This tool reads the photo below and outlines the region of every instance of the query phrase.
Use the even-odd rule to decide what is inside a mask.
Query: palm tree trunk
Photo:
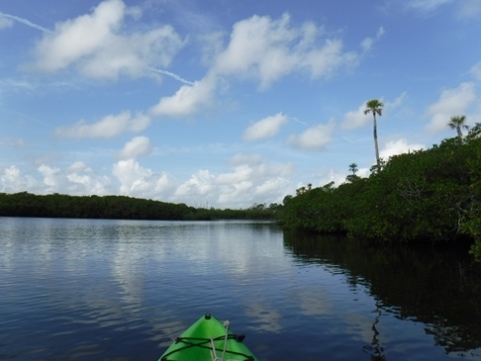
[[[377,126],[376,115],[374,111],[373,114],[374,119],[373,128],[373,132],[375,147],[376,160],[377,164],[378,170],[380,170],[380,162],[378,145],[377,136]]]
[[[462,137],[461,127],[459,126],[457,126],[456,131],[457,129],[457,134],[459,139],[461,140],[463,136]]]

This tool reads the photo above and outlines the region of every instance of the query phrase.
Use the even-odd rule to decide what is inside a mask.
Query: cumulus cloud
[[[217,57],[213,70],[216,74],[223,75],[249,76],[259,79],[261,88],[265,89],[281,77],[295,71],[303,71],[314,78],[328,77],[340,67],[356,64],[358,56],[355,52],[344,52],[342,40],[336,39],[319,39],[324,32],[317,25],[311,22],[304,23],[301,27],[295,27],[290,24],[290,17],[287,13],[277,19],[273,19],[267,16],[256,16],[240,21],[234,25],[228,46]]]
[[[269,163],[257,155],[250,155],[238,154],[231,158],[230,163],[235,166],[232,171],[221,173],[216,175],[205,169],[199,170],[188,179],[177,187],[174,195],[175,199],[188,199],[189,204],[193,202],[197,205],[214,205],[218,207],[234,207],[245,208],[256,203],[262,203],[280,201],[290,190],[291,185],[288,176],[292,174],[293,170],[292,164]]]
[[[37,70],[51,72],[65,69],[73,65],[84,75],[95,78],[116,78],[120,75],[124,74],[134,77],[150,74],[149,68],[159,66],[163,67],[169,65],[172,59],[184,43],[170,26],[165,26],[142,33],[137,33],[126,35],[121,34],[123,22],[127,15],[136,13],[138,18],[138,12],[129,11],[122,0],[105,0],[96,7],[91,14],[83,15],[68,21],[57,23],[53,32],[46,33],[42,39],[37,43],[35,51],[35,60],[31,66]]]
[[[243,155],[237,155],[230,160],[236,166],[232,172],[219,174],[215,179],[215,184],[217,191],[217,198],[216,202],[219,204],[236,204],[240,206],[246,204],[263,203],[266,198],[272,201],[279,200],[288,193],[291,184],[288,177],[293,171],[293,166],[289,163],[284,164],[280,163],[269,163],[258,157],[251,157]]]
[[[475,84],[470,82],[466,82],[459,85],[458,87],[450,89],[446,89],[442,91],[439,100],[428,108],[427,113],[431,120],[427,126],[427,129],[432,132],[440,132],[446,130],[451,117],[454,116],[466,114],[468,109],[476,99]]]
[[[112,165],[112,173],[107,175],[94,169],[84,161],[76,161],[64,167],[43,163],[38,166],[36,175],[23,175],[18,166],[12,166],[4,169],[0,168],[0,191],[11,193],[25,191],[41,194],[56,193],[78,195],[98,195],[119,194],[147,199],[155,199],[176,203],[184,203],[194,206],[206,206],[237,208],[246,208],[255,204],[281,202],[284,196],[292,191],[291,177],[294,172],[294,166],[290,163],[278,163],[270,162],[255,154],[237,154],[228,160],[229,167],[218,174],[206,169],[199,169],[184,179],[177,179],[166,171],[156,171],[142,165],[134,158],[122,159]],[[141,139],[138,144],[146,144]]]
[[[191,197],[203,199],[203,197],[211,193],[214,186],[214,181],[215,177],[207,170],[199,170],[177,188],[175,192],[176,197],[184,198]]]
[[[134,138],[125,144],[124,148],[120,151],[119,155],[120,159],[134,159],[152,152],[152,147],[149,138],[143,136],[134,137]]]
[[[92,168],[82,161],[78,161],[73,163],[65,169],[48,165],[44,163],[40,165],[37,169],[39,177],[35,178],[35,176],[30,174],[26,175],[22,174],[18,166],[14,165],[0,171],[0,189],[4,192],[13,193],[26,191],[37,194],[60,193],[75,195],[95,194],[102,195],[111,193],[111,181],[106,175],[96,175]]]
[[[380,157],[384,159],[384,160],[388,160],[391,156],[410,152],[426,148],[424,144],[414,143],[409,144],[406,139],[397,139],[399,140],[388,141],[380,151]]]
[[[309,128],[302,133],[298,135],[291,135],[288,139],[288,143],[297,148],[303,149],[316,150],[321,150],[325,148],[327,144],[331,142],[332,134],[334,127],[333,121],[326,124],[319,124],[315,126]]]
[[[59,189],[64,188],[66,178],[59,168],[53,167],[43,164],[38,167],[38,171],[42,174],[43,178],[43,183],[46,187],[47,192],[53,192]]]
[[[279,176],[286,176],[290,174],[292,170],[292,166],[289,164],[269,164],[264,161],[259,161],[259,159],[254,159],[254,163],[248,158],[244,158],[244,162],[240,162],[236,156],[235,160],[237,164],[233,172],[225,173],[220,174],[216,179],[216,184],[222,185],[238,183],[254,183],[256,179],[261,178],[268,177],[272,175]]]
[[[23,175],[21,171],[18,166],[13,165],[0,171],[0,188],[2,192],[10,193],[14,193],[27,190],[25,189],[34,189],[37,184],[36,180],[30,175]]]
[[[128,111],[124,111],[116,115],[108,115],[95,123],[89,124],[82,120],[73,125],[58,128],[55,132],[56,135],[60,137],[73,138],[111,138],[117,136],[122,133],[127,131],[134,132],[139,132],[145,129],[151,124],[151,118],[141,113],[134,116]]]
[[[92,168],[82,161],[78,161],[73,163],[67,168],[65,177],[68,181],[67,187],[69,194],[81,195],[86,194],[107,195],[111,182],[107,176],[96,176]]]
[[[221,81],[230,77],[250,78],[259,82],[260,89],[264,90],[277,80],[294,72],[299,72],[305,74],[313,79],[330,77],[343,67],[349,67],[357,65],[359,61],[359,53],[344,51],[342,39],[326,37],[324,30],[313,22],[307,22],[297,27],[292,25],[289,14],[285,14],[276,20],[268,16],[255,16],[238,22],[234,25],[229,41],[223,49],[217,35],[215,39],[215,46],[209,52],[208,58],[212,64],[204,78],[194,83],[189,82],[182,78],[177,76],[178,80],[184,83],[174,95],[161,98],[157,105],[151,108],[151,113],[156,116],[167,116],[178,117],[189,116],[196,113],[211,102]],[[377,34],[376,39],[382,36],[385,31],[381,27]]]
[[[265,118],[256,122],[248,127],[245,132],[243,138],[248,141],[258,140],[274,136],[280,131],[280,128],[288,122],[288,116],[282,113],[278,113],[276,114]]]
[[[363,126],[371,121],[371,118],[367,116],[363,113],[366,107],[366,102],[363,102],[357,109],[353,111],[350,111],[345,114],[343,122],[341,126],[345,129],[351,129],[358,128]]]
[[[205,77],[204,79],[191,85],[187,84],[182,86],[174,95],[161,98],[159,102],[150,109],[150,113],[155,116],[165,116],[176,117],[189,116],[196,113],[211,102],[216,88],[216,79],[213,77]]]
[[[114,163],[112,171],[120,183],[120,192],[125,195],[147,198],[157,198],[166,197],[171,194],[174,186],[173,183],[174,179],[171,175],[165,172],[157,173],[148,168],[142,167],[135,159],[127,159]]]

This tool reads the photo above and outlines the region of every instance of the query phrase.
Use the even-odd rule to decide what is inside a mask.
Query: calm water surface
[[[206,312],[228,321],[234,331],[247,335],[245,342],[261,361],[299,360],[481,360],[481,266],[472,262],[466,251],[371,247],[347,240],[288,234],[272,224],[241,222],[176,222],[0,218],[0,360],[24,360],[155,361],[182,331]]]

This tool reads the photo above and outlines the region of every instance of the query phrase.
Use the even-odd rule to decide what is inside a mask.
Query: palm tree
[[[448,125],[451,129],[455,129],[457,132],[457,137],[462,140],[463,135],[461,130],[462,128],[467,129],[469,129],[469,126],[465,124],[466,116],[462,115],[464,116],[453,116],[448,124]]]
[[[366,109],[364,110],[364,114],[372,113],[373,115],[373,131],[375,147],[376,159],[378,170],[379,170],[381,165],[380,162],[378,146],[377,137],[377,126],[376,115],[377,113],[380,117],[382,115],[383,103],[376,99],[372,99],[366,102]]]
[[[358,165],[356,163],[352,163],[349,165],[349,169],[353,174],[354,176],[358,170]]]

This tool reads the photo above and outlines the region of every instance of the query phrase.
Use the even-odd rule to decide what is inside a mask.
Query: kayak
[[[243,344],[244,336],[235,334],[230,330],[228,321],[222,322],[209,314],[205,314],[181,334],[169,348],[163,354],[158,361],[258,361],[251,351]]]

